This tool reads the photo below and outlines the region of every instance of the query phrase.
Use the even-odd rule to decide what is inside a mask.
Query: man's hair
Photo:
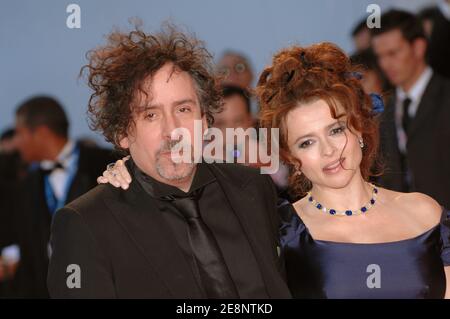
[[[224,99],[228,98],[235,95],[240,97],[244,100],[246,107],[247,112],[251,114],[251,110],[250,95],[249,91],[234,85],[223,85],[222,88],[222,95]]]
[[[221,110],[222,102],[218,80],[213,74],[212,57],[201,41],[178,30],[175,26],[168,24],[163,27],[159,33],[151,34],[145,33],[137,28],[129,33],[113,32],[108,36],[108,41],[106,45],[88,52],[89,63],[82,68],[80,75],[84,70],[88,71],[88,84],[93,91],[89,101],[89,111],[92,129],[102,132],[106,140],[114,144],[116,148],[121,149],[120,140],[127,135],[128,128],[134,123],[134,116],[139,110],[133,103],[139,91],[148,94],[142,87],[144,81],[147,77],[152,76],[167,63],[172,63],[175,69],[187,72],[194,81],[202,113],[206,118],[210,126],[213,122],[213,114]]]
[[[20,105],[19,106],[16,111],[16,116],[20,118],[23,121],[24,125],[32,130],[39,126],[46,126],[54,133],[59,136],[64,137],[68,136],[69,123],[65,111],[59,102],[54,98],[47,96],[36,96],[27,100]]]
[[[368,30],[366,18],[365,18],[361,20],[357,22],[357,23],[353,28],[351,33],[352,37],[356,37],[355,36],[362,31],[367,30]]]
[[[426,36],[424,31],[423,26],[419,18],[415,15],[411,13],[405,11],[399,10],[390,10],[382,15],[380,18],[381,22],[381,28],[372,28],[371,31],[372,36],[376,36],[393,30],[400,30],[403,36],[407,41],[411,43],[418,38],[422,38],[426,40]]]

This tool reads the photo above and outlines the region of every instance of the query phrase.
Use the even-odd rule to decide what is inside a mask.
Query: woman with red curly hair
[[[301,298],[438,298],[449,297],[449,293],[450,261],[450,213],[429,196],[419,193],[401,193],[382,188],[370,183],[369,178],[380,174],[381,166],[377,160],[379,136],[377,110],[382,104],[378,96],[364,94],[356,68],[342,50],[330,43],[323,43],[305,47],[294,47],[282,50],[274,56],[272,65],[264,70],[258,82],[257,93],[261,107],[261,127],[279,129],[280,158],[291,167],[290,185],[295,197],[305,196],[293,204],[285,204],[280,209],[284,222],[281,232],[282,249],[285,259],[288,283],[294,297]]]

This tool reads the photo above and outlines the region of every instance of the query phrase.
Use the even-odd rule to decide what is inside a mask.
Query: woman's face
[[[351,132],[346,126],[346,115],[336,120],[332,116],[328,104],[323,100],[318,100],[307,104],[301,104],[287,114],[285,123],[287,131],[287,140],[290,152],[292,156],[301,162],[301,172],[312,182],[313,186],[322,186],[334,188],[341,188],[347,185],[355,174],[360,174],[360,165],[362,158],[362,151],[359,144],[359,137],[361,134]],[[337,112],[338,117],[344,112],[343,108],[338,103]]]

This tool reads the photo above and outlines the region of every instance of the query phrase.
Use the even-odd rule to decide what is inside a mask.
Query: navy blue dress
[[[440,224],[414,238],[394,242],[369,244],[342,243],[318,240],[313,239],[304,223],[300,218],[291,204],[284,204],[279,209],[283,222],[280,232],[282,249],[285,261],[288,285],[294,298],[405,298],[409,299],[422,298],[443,298],[446,290],[446,282],[444,266],[450,266],[450,211],[444,209]]]

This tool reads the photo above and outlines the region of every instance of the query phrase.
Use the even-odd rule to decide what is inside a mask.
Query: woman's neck
[[[341,188],[333,188],[321,185],[313,185],[311,192],[314,199],[325,207],[334,209],[340,211],[351,210],[355,210],[359,209],[367,203],[372,198],[372,187],[359,175],[354,177],[347,185]]]

